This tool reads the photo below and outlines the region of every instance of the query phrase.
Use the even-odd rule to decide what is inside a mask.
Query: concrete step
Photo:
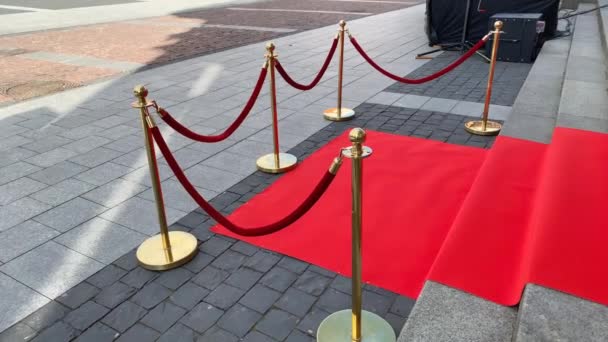
[[[566,71],[557,118],[557,126],[562,127],[581,129],[604,133],[608,133],[608,80],[606,76],[606,52],[603,32],[608,23],[603,22],[607,14],[600,11],[594,11],[574,17],[574,30],[572,38],[572,44],[568,58]],[[583,11],[597,7],[597,4],[580,4],[577,11]]]
[[[432,281],[427,281],[422,292],[417,301],[400,334],[397,342],[468,342],[478,341],[511,342],[518,309],[512,307],[505,307],[469,294]]]
[[[588,341],[599,342],[608,341],[608,307],[557,291],[528,283],[520,303],[516,329],[514,335],[514,342],[559,341],[575,341],[579,342]]]

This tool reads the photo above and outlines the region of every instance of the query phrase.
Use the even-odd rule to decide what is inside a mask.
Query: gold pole
[[[142,267],[153,270],[165,270],[180,266],[191,260],[197,254],[197,240],[193,235],[182,232],[169,232],[167,223],[163,197],[153,141],[149,133],[148,129],[156,126],[155,122],[148,112],[147,108],[151,105],[146,98],[148,92],[146,88],[142,86],[138,86],[133,90],[137,100],[132,106],[140,109],[140,114],[144,136],[152,187],[154,195],[160,229],[160,234],[152,237],[143,242],[137,250],[137,258]]]
[[[362,236],[361,232],[362,226],[362,196],[363,148],[362,144],[365,139],[365,132],[361,129],[353,129],[349,135],[350,140],[352,143],[351,151],[352,165],[352,341],[357,342],[361,341],[361,325],[362,303]]]
[[[352,285],[352,309],[335,312],[328,317],[320,324],[317,334],[317,342],[348,341],[349,338],[352,342],[395,342],[396,338],[395,333],[390,324],[376,314],[362,310],[362,227],[363,209],[362,205],[363,193],[363,159],[373,154],[371,148],[363,146],[366,136],[365,131],[360,128],[350,130],[349,136],[352,146],[343,150],[342,155],[352,160]]]
[[[502,127],[500,123],[488,120],[493,83],[501,32],[502,34],[503,22],[497,20],[494,24],[495,31],[493,31],[494,36],[490,66],[488,78],[484,108],[481,121],[476,120],[465,123],[465,129],[472,134],[481,135],[497,135],[500,131]]]
[[[276,95],[275,70],[275,61],[278,56],[274,53],[275,45],[270,41],[266,46],[266,66],[270,79],[270,94],[272,121],[273,145],[273,153],[262,156],[257,161],[257,166],[259,170],[269,173],[280,173],[288,171],[296,167],[297,163],[297,158],[290,154],[284,153],[280,153],[279,135],[278,126],[278,113]]]
[[[337,107],[328,109],[324,111],[324,116],[327,120],[334,121],[343,121],[348,120],[353,118],[355,113],[352,109],[342,107],[342,96],[343,80],[344,58],[344,47],[346,28],[345,29],[346,23],[343,19],[339,23],[340,27],[338,31],[339,41],[339,63],[337,103]]]

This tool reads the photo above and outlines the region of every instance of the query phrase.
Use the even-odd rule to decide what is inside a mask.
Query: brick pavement
[[[0,341],[29,338],[33,341],[113,341],[278,341],[313,341],[320,322],[332,312],[350,307],[350,280],[335,273],[295,259],[256,247],[209,231],[214,222],[201,209],[197,209],[178,221],[171,229],[191,231],[201,243],[197,257],[186,266],[167,272],[151,272],[137,266],[133,250],[49,303],[0,335]],[[302,160],[353,126],[398,134],[485,148],[490,147],[495,138],[469,135],[461,126],[471,117],[369,103],[365,103],[355,108],[359,114],[354,121],[330,124],[288,151]],[[363,293],[363,308],[385,317],[398,334],[414,304],[413,300],[373,286],[365,285]],[[245,178],[211,201],[214,206],[227,215],[262,191],[279,177],[258,171]]]
[[[133,86],[142,82],[150,88],[151,96],[194,129],[211,134],[229,124],[245,101],[261,66],[264,49],[262,44],[255,44],[168,65],[116,79],[5,107],[0,114],[0,188],[0,251],[0,331],[5,329],[95,273],[121,255],[136,247],[142,240],[158,231],[150,188],[138,114],[131,106]],[[271,150],[269,102],[266,89],[249,118],[231,139],[219,144],[205,145],[197,144],[167,132],[166,138],[180,162],[188,166],[187,173],[208,199],[216,196],[255,171],[255,157]],[[390,58],[386,65],[405,74],[424,63],[412,57],[426,42],[421,32],[423,6],[417,7],[352,21],[351,25],[376,59]],[[319,87],[305,93],[295,91],[278,81],[282,149],[288,150],[328,124],[320,114],[322,110],[335,104],[336,73],[334,64]],[[317,72],[337,28],[333,25],[281,38],[275,41],[282,62],[295,77],[308,79]],[[345,93],[345,105],[355,107],[392,83],[373,71],[347,46]],[[170,223],[175,222],[196,207],[185,192],[179,188],[161,158],[160,169]]]
[[[478,56],[473,56],[456,69],[447,75],[436,80],[419,85],[395,84],[387,89],[387,91],[401,93],[482,103],[485,101],[485,94],[487,87],[487,79],[490,65]],[[496,66],[491,103],[504,106],[512,106],[533,64],[498,62]],[[443,68],[459,57],[459,52],[446,52],[434,58],[427,64],[411,73],[407,77],[416,78],[432,74]]]
[[[0,50],[9,56],[0,55],[0,88],[0,102],[19,101],[64,90],[62,83],[68,83],[70,87],[77,86],[133,71],[107,67],[113,62],[127,62],[138,63],[143,67],[161,65],[170,62],[287,35],[291,30],[300,31],[337,23],[341,19],[356,19],[372,13],[379,13],[411,6],[413,2],[394,3],[370,2],[353,3],[316,1],[306,2],[291,0],[275,0],[250,4],[239,4],[240,8],[281,8],[291,10],[336,11],[348,11],[354,14],[290,12],[259,12],[237,11],[226,8],[217,8],[165,16],[39,32],[0,37]],[[30,56],[32,52],[55,53],[61,56],[32,61]],[[97,58],[100,62],[84,66],[73,61],[82,57]],[[48,82],[41,86],[40,80]],[[220,24],[225,27],[212,26]],[[245,26],[241,30],[237,26]],[[262,30],[274,28],[278,30]]]

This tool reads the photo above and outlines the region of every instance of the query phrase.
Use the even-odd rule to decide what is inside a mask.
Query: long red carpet
[[[608,256],[608,227],[606,223],[608,204],[608,135],[557,127],[551,144],[547,145],[500,136],[489,151],[373,132],[369,132],[368,145],[374,148],[374,155],[365,161],[363,257],[364,281],[415,298],[425,280],[430,279],[463,290],[504,305],[517,304],[526,283],[535,283],[608,305],[608,272],[605,266]],[[325,196],[300,222],[272,236],[244,239],[251,243],[295,257],[346,275],[350,273],[350,163],[345,159],[345,165]],[[297,170],[284,176],[230,217],[238,223],[252,225],[274,221],[296,206],[307,194],[337,153],[339,147],[349,143],[344,135],[318,151],[300,165]],[[220,226],[214,231],[232,236]]]
[[[428,271],[486,155],[485,150],[369,131],[366,145],[373,149],[373,155],[364,160],[363,227],[363,277],[366,282],[415,298],[424,283]],[[327,192],[309,213],[293,225],[273,235],[254,238],[240,238],[253,244],[291,256],[349,276],[351,269],[351,165],[346,158],[341,170]],[[272,222],[288,213],[306,197],[342,147],[351,145],[345,133],[313,154],[293,171],[280,178],[265,191],[237,210],[230,218],[235,222],[249,226]],[[216,227],[214,231],[237,238],[221,227]]]

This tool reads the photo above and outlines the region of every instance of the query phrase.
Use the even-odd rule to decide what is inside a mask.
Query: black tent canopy
[[[488,31],[488,21],[491,16],[498,13],[543,13],[543,17],[546,23],[545,36],[554,36],[557,26],[557,19],[559,0],[436,0],[427,0],[427,26],[426,30],[430,45],[442,45],[460,43],[463,31],[467,4],[470,1],[469,18],[466,40],[475,42],[483,37]]]

